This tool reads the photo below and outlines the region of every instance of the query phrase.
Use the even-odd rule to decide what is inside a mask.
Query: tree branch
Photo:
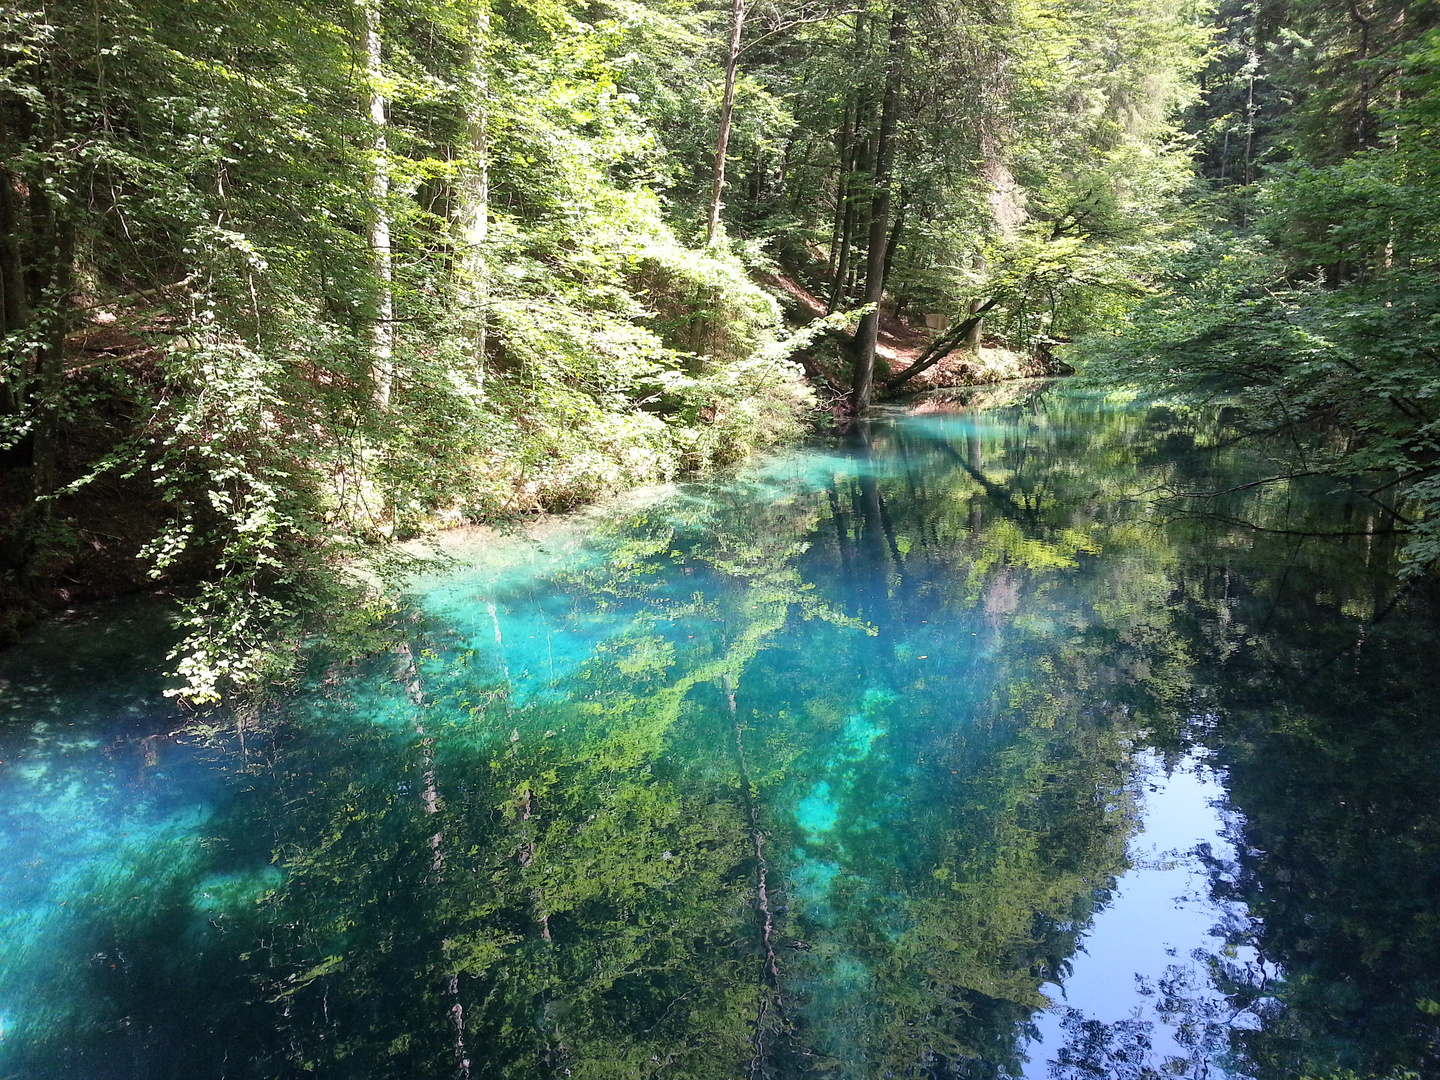
[[[736,55],[742,56],[755,46],[771,38],[797,27],[827,21],[828,19],[861,14],[866,9],[860,8],[849,8],[836,11],[827,10],[809,15],[798,16],[792,20],[778,23],[767,31],[740,47]]]

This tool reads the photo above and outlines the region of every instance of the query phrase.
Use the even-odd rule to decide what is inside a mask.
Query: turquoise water
[[[298,692],[245,714],[179,715],[161,692],[169,632],[161,603],[138,601],[68,614],[0,660],[0,1077],[1056,1077],[1433,1075],[1440,1058],[1440,730],[1438,605],[1425,583],[1401,584],[1384,508],[1329,481],[1246,487],[1274,465],[1212,409],[1122,401],[1063,386],[1030,385],[984,411],[950,407],[881,416],[862,437],[775,455],[726,480],[650,491],[528,536],[449,536],[447,561],[417,580],[383,647],[357,658],[322,642]],[[1175,499],[1175,492],[1233,489],[1219,499]]]

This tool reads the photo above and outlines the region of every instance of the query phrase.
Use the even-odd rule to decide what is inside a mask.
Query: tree
[[[383,62],[379,3],[372,0],[364,8],[363,40],[368,89],[367,105],[373,130],[371,150],[373,156],[371,194],[373,209],[366,236],[375,261],[374,273],[380,288],[371,333],[371,375],[376,405],[383,410],[389,405],[393,375],[394,331],[393,281],[389,200],[390,188],[388,150],[385,129],[387,124],[386,103],[381,87],[383,76]]]
[[[891,13],[880,121],[876,138],[874,191],[870,211],[864,300],[871,309],[862,317],[853,345],[855,356],[851,385],[852,412],[862,416],[869,408],[874,373],[875,353],[887,266],[887,248],[898,117],[905,67],[908,11],[898,2]]]
[[[714,245],[719,230],[722,193],[725,184],[726,158],[730,135],[736,78],[746,11],[746,0],[732,0],[729,44],[724,69],[724,86],[714,160],[714,172],[706,236],[707,245]]]

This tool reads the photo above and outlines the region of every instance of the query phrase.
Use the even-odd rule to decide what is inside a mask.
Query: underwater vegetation
[[[1438,670],[1432,610],[1416,585],[1397,593],[1385,538],[1306,539],[1307,524],[1345,514],[1345,498],[1320,485],[1238,490],[1219,514],[1163,490],[1238,487],[1266,463],[1210,413],[1037,385],[991,411],[882,417],[861,438],[774,455],[730,479],[661,490],[532,539],[454,541],[454,560],[417,579],[386,648],[357,661],[319,643],[303,688],[260,709],[186,722],[159,693],[168,625],[159,606],[123,605],[48,626],[0,667],[0,1075],[31,1077],[1022,1076],[1037,1020],[1129,864],[1146,770],[1204,748],[1225,786],[1235,858],[1210,855],[1211,887],[1235,917],[1199,988],[1168,984],[1170,1016],[1219,1000],[1248,1019],[1228,1026],[1218,1012],[1170,1073],[1274,1076],[1428,1068],[1436,1049],[1433,921],[1437,731],[1422,672]],[[1055,1056],[1057,1077],[1116,1075],[1148,1035],[1075,1020]]]

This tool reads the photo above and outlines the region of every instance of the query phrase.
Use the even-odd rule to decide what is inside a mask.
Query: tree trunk
[[[59,419],[63,381],[64,340],[69,327],[75,240],[74,223],[63,215],[63,208],[74,204],[67,198],[58,207],[51,197],[48,179],[42,168],[27,177],[31,232],[36,249],[30,290],[32,306],[39,328],[35,367],[25,395],[34,416],[33,455],[31,469],[33,495],[38,501],[52,494],[56,487],[59,443]],[[36,511],[42,519],[49,516],[49,500],[37,504]]]
[[[1360,72],[1360,88],[1359,92],[1357,132],[1358,150],[1366,150],[1368,143],[1370,82],[1368,59],[1371,18],[1361,14],[1358,4],[1352,3],[1349,9],[1350,17],[1360,26],[1361,38],[1358,53],[1358,61]]]
[[[1000,298],[996,296],[976,307],[971,304],[972,315],[935,340],[914,363],[889,377],[884,384],[886,390],[894,390],[912,378],[938,363],[966,341],[981,322],[985,313],[999,303]]]
[[[721,198],[725,184],[726,158],[731,127],[735,87],[741,38],[746,14],[745,0],[732,0],[731,32],[725,72],[724,91],[714,160],[712,188],[707,229],[706,247],[715,245],[720,225]]]
[[[863,198],[861,176],[872,168],[870,133],[861,129],[860,116],[869,106],[862,95],[856,100],[851,129],[851,148],[849,152],[838,266],[832,288],[827,313],[833,312],[846,304],[852,295],[855,272],[856,238],[859,231]]]
[[[854,166],[855,102],[847,95],[841,129],[838,140],[838,172],[836,184],[835,220],[830,253],[831,293],[827,307],[827,314],[836,310],[841,284],[848,273],[849,247],[853,222],[850,211],[851,207],[849,188]]]
[[[795,136],[792,132],[787,138],[782,150],[778,167],[778,174],[774,185],[777,201],[783,200],[790,191],[791,156],[794,149]],[[814,218],[813,212],[807,211],[805,218],[807,225],[813,222]],[[798,199],[793,199],[792,204],[796,210],[801,209],[803,203]],[[799,188],[797,184],[796,193],[798,194]]]
[[[1247,101],[1245,113],[1246,121],[1246,133],[1244,155],[1243,184],[1248,187],[1253,182],[1252,169],[1255,106],[1254,102],[1255,70],[1258,63],[1258,55],[1252,47],[1248,61],[1248,76]]]
[[[874,362],[879,326],[879,305],[883,295],[895,136],[904,63],[907,11],[898,4],[892,14],[882,115],[875,156],[875,189],[872,199],[864,302],[874,308],[863,317],[855,337],[854,360],[852,379],[852,410],[855,416],[863,415],[869,408],[873,386]]]
[[[489,177],[487,45],[490,27],[488,10],[482,6],[476,19],[476,38],[472,48],[472,100],[466,122],[468,145],[460,181],[461,267],[471,290],[474,310],[472,345],[472,362],[478,389],[482,395],[485,391],[489,285],[485,248],[488,238]]]
[[[856,207],[852,189],[856,170],[852,167],[846,177],[844,204],[841,208],[840,246],[834,278],[827,308],[827,314],[838,310],[846,298],[852,268],[851,261],[856,220]]]
[[[374,403],[382,410],[389,407],[393,378],[394,325],[391,233],[388,201],[390,190],[387,137],[386,101],[379,87],[383,76],[379,3],[372,0],[366,5],[364,35],[371,143],[371,193],[373,205],[367,236],[378,286],[376,312],[370,335],[371,373]]]
[[[831,292],[827,305],[827,315],[839,308],[844,297],[849,274],[855,223],[855,203],[854,182],[861,156],[859,118],[864,105],[863,93],[848,93],[839,141],[840,174],[836,191],[836,241],[832,248],[833,271]],[[857,61],[861,58],[866,39],[866,13],[860,10],[856,16],[853,50]]]
[[[981,343],[983,324],[982,311],[985,307],[985,301],[976,299],[969,302],[968,309],[971,320],[967,320],[970,324],[970,328],[963,340],[962,347],[971,351],[978,351]]]
[[[835,183],[835,205],[831,238],[827,251],[826,274],[832,284],[837,277],[839,246],[843,228],[844,204],[844,189],[847,172],[843,149],[837,156],[837,169]]]
[[[908,191],[902,183],[899,202],[894,221],[886,246],[882,279],[883,283],[889,283],[892,274],[895,256],[903,232],[908,206]]]
[[[19,239],[23,232],[19,194],[16,188],[17,177],[0,164],[0,336],[7,336],[24,329],[30,322],[30,306],[27,298]],[[23,378],[24,358],[6,356],[0,371],[0,415],[13,415],[21,409],[20,384]]]

